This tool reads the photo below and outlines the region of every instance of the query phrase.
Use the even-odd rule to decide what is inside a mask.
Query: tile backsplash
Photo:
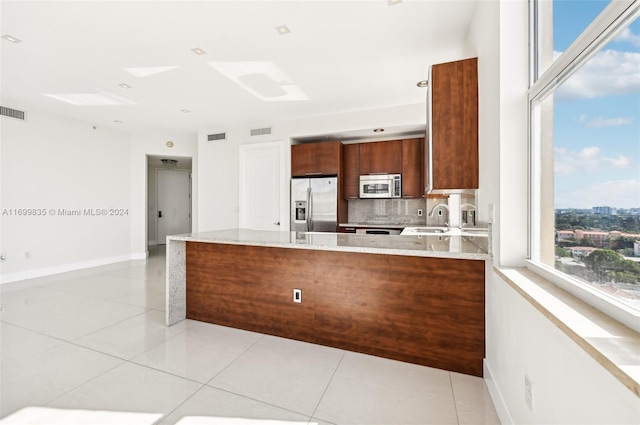
[[[425,225],[427,212],[425,199],[353,199],[348,201],[348,221],[351,223],[370,223],[414,225]],[[418,216],[418,209],[422,209],[423,213],[421,217]]]

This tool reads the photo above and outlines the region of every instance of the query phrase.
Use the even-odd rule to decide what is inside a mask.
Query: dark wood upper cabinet
[[[477,58],[435,65],[431,69],[431,77],[429,82],[431,93],[431,118],[430,122],[432,139],[431,159],[426,167],[432,166],[433,181],[431,189],[439,190],[448,189],[473,189],[479,187],[478,132],[478,93]]]
[[[402,198],[419,198],[424,197],[424,170],[423,166],[424,162],[424,138],[418,138],[414,139],[406,139],[402,140]]]
[[[389,141],[366,143],[360,144],[360,175],[381,173],[392,174],[402,174],[402,140]]]
[[[344,162],[343,185],[344,189],[343,193],[345,199],[355,199],[359,198],[359,193],[360,157],[360,144],[348,144],[344,146]]]
[[[332,141],[330,142],[312,143],[296,145],[291,145],[291,175],[294,177],[321,175],[336,175],[340,174],[342,145],[341,141]]]

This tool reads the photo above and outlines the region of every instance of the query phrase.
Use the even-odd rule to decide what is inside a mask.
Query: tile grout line
[[[108,369],[101,373],[87,380],[71,389],[56,397],[46,402],[41,406],[48,406],[52,403],[61,398],[98,378],[101,377],[126,363],[126,360],[124,360],[119,363],[113,367]]]
[[[455,392],[453,386],[451,372],[447,372],[449,376],[450,385],[451,387],[452,395],[454,406],[454,410],[456,417],[456,423],[459,425],[460,425],[460,421],[458,415],[458,410],[456,401]]]
[[[257,340],[241,353],[233,360],[217,373],[204,384],[207,385],[226,370],[232,365],[236,362],[254,347],[261,341],[265,338],[266,335],[257,333],[261,335]],[[213,385],[210,386],[214,387]]]
[[[159,424],[159,423],[167,418],[186,403],[191,399],[207,385],[205,384],[201,384],[203,385],[199,388],[192,394],[188,397],[181,403],[172,410],[164,415],[154,422],[154,424]]]
[[[288,408],[271,403],[251,397],[238,393],[222,388],[217,387],[208,383],[204,386],[217,390],[243,398],[249,400],[262,404],[277,408],[278,409],[297,414],[302,416],[307,417],[308,415],[304,413],[292,410]],[[313,416],[309,416],[310,420]]]
[[[334,378],[337,371],[342,363],[343,359],[347,352],[343,350],[343,352],[339,362],[338,363],[333,373],[318,402],[311,416],[311,418],[315,418],[315,414],[325,395]]]

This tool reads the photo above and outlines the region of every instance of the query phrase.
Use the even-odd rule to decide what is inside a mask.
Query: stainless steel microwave
[[[401,198],[402,194],[401,174],[382,174],[380,175],[361,175],[359,182],[359,198]]]

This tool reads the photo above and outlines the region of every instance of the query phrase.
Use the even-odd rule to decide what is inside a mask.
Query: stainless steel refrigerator
[[[337,232],[337,224],[338,184],[337,177],[314,177],[312,178],[293,178],[291,182],[291,231],[303,232],[307,231],[322,232]]]

